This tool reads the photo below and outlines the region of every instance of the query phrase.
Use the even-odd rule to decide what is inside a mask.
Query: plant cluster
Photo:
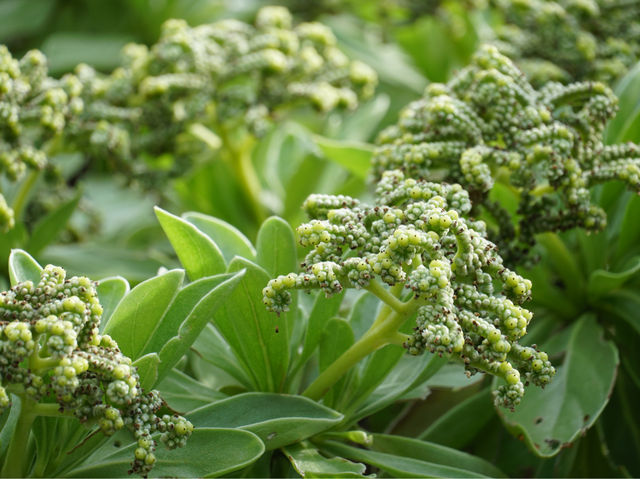
[[[0,145],[0,166],[3,174],[13,181],[20,179],[26,167],[36,171],[44,168],[48,157],[64,151],[82,151],[86,161],[74,179],[90,170],[106,169],[125,174],[161,191],[166,188],[166,179],[189,171],[197,148],[223,149],[259,221],[264,216],[259,183],[252,166],[250,155],[255,136],[263,134],[272,120],[294,106],[309,105],[324,113],[338,108],[354,109],[360,99],[370,97],[376,84],[376,73],[362,62],[349,60],[336,45],[336,38],[326,26],[315,22],[293,24],[291,14],[284,7],[265,7],[258,12],[254,25],[234,20],[226,20],[191,28],[182,20],[166,21],[159,41],[150,47],[133,44],[124,47],[122,64],[107,76],[84,64],[79,65],[74,72],[56,80],[48,76],[46,59],[39,51],[30,51],[20,60],[14,59],[5,47],[0,52],[0,127],[4,133]],[[6,231],[14,225],[14,213],[3,197],[0,201],[0,226]],[[23,209],[26,193],[16,199],[14,208]]]
[[[379,145],[373,157],[374,175],[378,179],[387,169],[398,168],[414,179],[438,178],[462,184],[469,192],[473,205],[472,213],[490,220],[489,238],[498,244],[509,265],[518,264],[526,256],[539,233],[583,228],[589,231],[601,231],[606,223],[606,214],[592,201],[590,191],[594,185],[615,179],[623,181],[637,192],[640,186],[640,148],[634,143],[604,145],[603,134],[606,123],[616,112],[617,99],[605,84],[593,82],[568,84],[550,83],[536,90],[513,63],[493,46],[484,46],[473,58],[472,62],[446,84],[430,84],[423,98],[408,105],[401,114],[399,122],[383,131],[378,138]],[[498,201],[491,191],[497,183],[505,186],[515,209],[505,201]]]
[[[98,333],[103,310],[98,299],[94,283],[84,276],[67,278],[64,269],[50,265],[43,269],[38,282],[26,281],[15,284],[11,289],[0,294],[0,412],[12,406],[9,393],[19,398],[20,415],[2,471],[3,476],[21,476],[26,473],[27,460],[24,453],[31,428],[36,417],[70,415],[87,425],[96,424],[105,435],[112,435],[122,429],[129,430],[137,442],[130,473],[148,474],[155,463],[156,440],[152,435],[158,432],[163,443],[170,449],[184,446],[194,426],[180,415],[172,414],[156,390],[146,392],[141,388],[139,377],[131,359],[121,353],[116,342],[108,335]]]
[[[564,83],[573,81],[596,80],[611,84],[625,74],[640,58],[640,2],[621,0],[588,0],[584,1],[562,0],[522,0],[512,1],[494,0],[493,5],[504,17],[505,23],[496,29],[496,35],[501,51],[513,58],[533,82],[538,85],[548,81],[560,81]]]

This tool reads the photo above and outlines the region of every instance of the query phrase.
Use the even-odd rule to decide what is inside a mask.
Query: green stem
[[[405,305],[402,301],[401,301],[395,296],[390,291],[383,287],[381,283],[373,279],[366,288],[369,291],[394,310],[397,311],[402,311]]]
[[[6,460],[0,472],[0,476],[5,477],[24,477],[26,472],[28,458],[27,451],[27,444],[33,423],[37,414],[35,410],[37,403],[24,396],[20,396],[20,402],[21,408],[19,417],[7,451],[5,456]]]
[[[40,175],[40,170],[32,170],[22,184],[11,206],[14,212],[14,215],[16,222],[20,219],[26,206],[29,195]]]
[[[267,217],[267,211],[261,200],[261,196],[262,188],[252,161],[251,152],[250,141],[245,141],[243,145],[237,147],[227,132],[224,126],[220,125],[218,129],[224,148],[229,154],[229,164],[235,173],[245,198],[248,200],[253,216],[261,224]]]
[[[397,344],[399,337],[398,329],[412,312],[410,308],[405,308],[407,312],[399,312],[395,311],[388,315],[384,310],[379,314],[385,314],[382,320],[380,315],[371,327],[363,336],[321,373],[303,393],[303,395],[317,401],[324,396],[334,384],[342,378],[344,374],[366,356],[387,344]]]
[[[537,197],[540,197],[546,194],[552,193],[556,190],[550,185],[548,184],[544,184],[538,186],[530,191],[530,195]]]

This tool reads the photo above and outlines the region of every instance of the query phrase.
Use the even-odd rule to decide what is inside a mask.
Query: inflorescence
[[[293,107],[309,105],[322,112],[355,108],[360,100],[371,96],[377,82],[376,72],[362,62],[349,60],[337,46],[336,38],[328,27],[316,22],[293,24],[289,11],[282,7],[264,7],[258,13],[254,25],[230,19],[190,28],[183,20],[169,20],[164,24],[160,39],[152,47],[130,44],[123,49],[122,65],[106,76],[83,63],[59,80],[49,77],[45,58],[39,51],[31,51],[20,60],[14,59],[4,46],[0,49],[0,172],[12,180],[18,179],[25,168],[42,169],[49,154],[67,150],[84,152],[87,169],[111,168],[154,186],[175,174],[183,174],[191,166],[194,152],[192,136],[212,138],[223,133],[220,129],[241,129],[252,135],[262,134],[279,114]],[[11,229],[14,215],[0,195],[0,228]]]
[[[130,472],[146,475],[154,465],[156,441],[151,435],[159,431],[162,442],[170,449],[183,446],[193,430],[192,424],[182,417],[171,413],[156,391],[144,392],[140,386],[140,379],[130,359],[121,353],[116,342],[110,336],[98,334],[102,311],[94,284],[86,277],[66,278],[64,269],[49,265],[42,272],[38,285],[27,280],[0,294],[0,412],[11,404],[9,393],[15,393],[24,400],[42,404],[57,404],[60,413],[74,416],[83,423],[97,424],[104,434],[110,435],[123,428],[130,429],[138,444]]]
[[[552,80],[566,83],[572,81],[597,80],[611,84],[625,74],[640,58],[640,0],[493,0],[492,2],[504,16],[505,24],[497,28],[497,44],[504,53],[515,59],[534,84],[539,85]]]
[[[520,305],[530,297],[531,282],[505,267],[493,244],[487,239],[484,224],[466,218],[472,207],[469,196],[460,185],[437,184],[409,177],[399,170],[385,171],[377,186],[375,206],[362,205],[358,200],[344,196],[311,195],[303,206],[312,221],[298,227],[297,232],[302,246],[311,248],[303,264],[304,272],[283,275],[271,280],[263,291],[264,302],[269,310],[279,313],[287,310],[291,299],[290,289],[322,289],[328,296],[348,288],[368,288],[380,280],[396,290],[398,286],[410,290],[408,303],[416,314],[415,333],[404,343],[410,354],[418,354],[426,350],[455,358],[463,363],[469,375],[482,371],[504,378],[506,383],[495,392],[495,403],[511,408],[518,404],[524,393],[525,382],[543,386],[549,382],[555,371],[544,352],[519,345],[518,341],[525,333],[532,315]]]
[[[473,200],[473,215],[480,216],[489,223],[489,238],[499,246],[508,265],[520,264],[527,255],[537,233],[566,230],[577,227],[599,232],[606,224],[605,212],[591,201],[589,189],[596,184],[615,179],[624,181],[636,191],[640,191],[640,146],[631,143],[603,145],[603,132],[606,123],[616,111],[617,99],[606,85],[594,81],[570,84],[550,83],[536,90],[513,63],[493,46],[484,46],[474,57],[470,65],[458,73],[448,84],[430,84],[423,98],[410,104],[402,113],[399,122],[381,133],[373,160],[374,174],[377,179],[387,170],[398,168],[414,179],[441,179],[462,184]],[[514,215],[491,196],[495,183],[503,183],[518,205]]]

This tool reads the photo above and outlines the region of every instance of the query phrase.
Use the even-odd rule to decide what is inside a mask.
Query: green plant
[[[624,75],[640,58],[640,48],[637,43],[640,36],[640,3],[636,1],[602,0],[577,1],[565,0],[554,1],[544,0],[528,0],[508,1],[496,0],[491,3],[503,18],[504,23],[497,26],[495,32],[497,43],[502,51],[515,60],[535,85],[540,85],[548,81],[560,81],[564,83],[573,81],[596,80],[612,84]]]
[[[390,168],[400,168],[411,178],[432,178],[458,182],[468,189],[473,203],[473,214],[487,220],[490,239],[498,245],[508,264],[519,264],[541,233],[567,230],[578,227],[591,231],[601,231],[606,223],[606,214],[590,199],[590,190],[594,185],[614,179],[624,180],[636,191],[640,185],[639,148],[633,143],[605,145],[602,136],[606,123],[615,113],[617,100],[609,88],[602,83],[547,84],[539,90],[534,89],[514,64],[494,47],[485,45],[473,58],[471,64],[460,72],[448,84],[433,84],[428,87],[424,98],[409,105],[402,113],[399,122],[381,133],[373,160],[374,174],[377,178]]]

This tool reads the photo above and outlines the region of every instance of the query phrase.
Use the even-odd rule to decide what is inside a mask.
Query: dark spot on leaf
[[[589,421],[590,417],[591,416],[587,414],[587,416],[586,414],[583,418],[584,423],[585,422]]]
[[[113,445],[115,445],[113,446],[117,448],[121,447],[121,442],[119,441],[115,441]]]
[[[277,325],[275,328],[275,333],[279,333],[279,328]]]
[[[560,441],[556,439],[545,439],[545,441],[549,447],[553,449],[557,448],[560,444]]]
[[[537,417],[534,421],[534,422],[537,426],[539,424],[543,421],[543,417]]]

